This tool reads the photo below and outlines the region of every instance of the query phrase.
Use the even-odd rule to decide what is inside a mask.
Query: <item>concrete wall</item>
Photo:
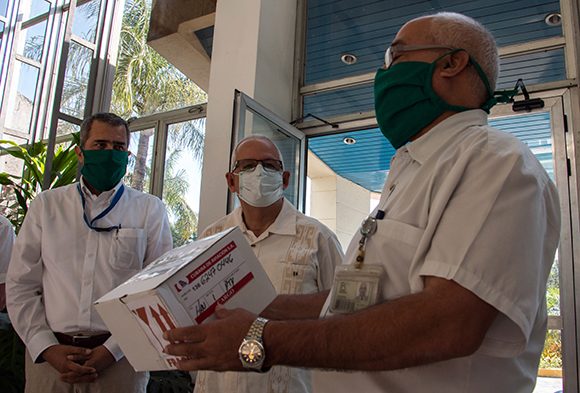
[[[209,88],[210,59],[195,33],[198,30],[214,25],[216,6],[216,0],[156,0],[153,4],[148,35],[148,44],[201,88],[207,92]]]
[[[308,175],[311,184],[310,197],[310,215],[323,223],[337,234],[338,239],[345,250],[354,234],[358,231],[360,223],[369,215],[372,195],[369,191],[358,185],[337,175],[329,168],[313,153],[308,153]]]
[[[219,0],[217,4],[208,97],[207,117],[199,219],[199,227],[203,228],[226,213],[227,205],[227,188],[222,176],[227,172],[230,152],[234,97],[235,89],[239,90],[252,97],[285,120],[290,121],[293,83],[292,84],[296,9],[296,0],[246,0],[242,2],[238,0]]]

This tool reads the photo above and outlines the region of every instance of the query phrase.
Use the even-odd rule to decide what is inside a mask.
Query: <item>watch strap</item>
[[[250,328],[246,336],[246,339],[253,339],[258,340],[263,343],[263,331],[265,326],[269,321],[268,319],[261,317],[257,317],[250,327]]]

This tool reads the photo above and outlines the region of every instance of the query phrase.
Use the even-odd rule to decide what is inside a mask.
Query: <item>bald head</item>
[[[494,38],[490,31],[477,21],[467,16],[461,14],[449,12],[439,13],[414,19],[407,23],[404,27],[410,24],[417,23],[421,24],[421,34],[427,43],[454,48],[460,48],[466,50],[473,59],[480,65],[488,80],[492,91],[496,90],[495,89],[499,71],[499,56],[497,46]],[[474,69],[471,73],[474,81],[473,87],[477,85],[482,94],[486,94],[483,84],[479,82],[479,78]]]
[[[262,159],[257,156],[283,161],[282,154],[278,148],[268,137],[261,135],[252,135],[242,139],[233,150],[231,158],[231,170],[234,167],[238,159]],[[240,156],[239,152],[243,153]]]

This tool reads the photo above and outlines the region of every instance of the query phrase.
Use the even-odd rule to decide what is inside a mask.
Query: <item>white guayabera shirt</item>
[[[284,200],[283,208],[273,224],[258,237],[246,228],[240,207],[207,228],[201,236],[207,236],[235,226],[240,227],[273,284],[278,294],[306,294],[319,292],[331,288],[335,266],[342,263],[343,253],[335,233],[316,220],[306,216],[295,209],[289,201]],[[195,393],[212,393],[217,392],[240,393],[302,393],[311,391],[311,374],[309,370],[275,366],[268,373],[262,374],[247,372],[224,372],[220,373],[204,371],[198,372],[195,387]]]
[[[7,301],[9,313],[15,329],[23,340],[33,360],[37,360],[38,356],[47,348],[58,343],[53,332],[71,332],[81,330],[108,330],[93,306],[94,301],[132,276],[155,259],[172,248],[172,239],[168,220],[164,205],[157,197],[126,187],[116,206],[104,217],[96,221],[94,225],[102,228],[120,225],[120,229],[107,232],[98,232],[90,229],[84,221],[80,195],[76,184],[42,192],[32,202],[15,244],[7,279]],[[114,189],[94,196],[85,187],[81,187],[86,200],[86,212],[89,221],[106,209],[122,183],[118,183]],[[104,344],[118,361],[124,355],[112,337]]]
[[[464,393],[504,392],[528,393],[533,390],[546,330],[547,316],[545,302],[546,284],[559,238],[560,212],[556,188],[532,152],[513,136],[487,126],[487,114],[479,109],[453,115],[416,140],[400,148],[393,159],[390,171],[378,208],[386,213],[384,219],[378,221],[378,231],[367,241],[365,262],[383,264],[387,276],[383,283],[383,300],[390,300],[421,291],[424,276],[432,276],[453,280],[499,310],[499,314],[489,330],[481,346],[473,355],[423,366],[387,372],[357,372],[353,373],[315,372],[313,377],[315,392]],[[355,257],[360,236],[355,236],[346,252],[345,263],[351,263]]]

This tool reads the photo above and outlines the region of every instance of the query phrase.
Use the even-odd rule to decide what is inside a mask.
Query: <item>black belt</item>
[[[64,333],[58,332],[54,332],[54,334],[60,344],[81,347],[91,349],[104,344],[108,339],[112,335],[108,332],[95,332],[79,331],[81,332]]]

